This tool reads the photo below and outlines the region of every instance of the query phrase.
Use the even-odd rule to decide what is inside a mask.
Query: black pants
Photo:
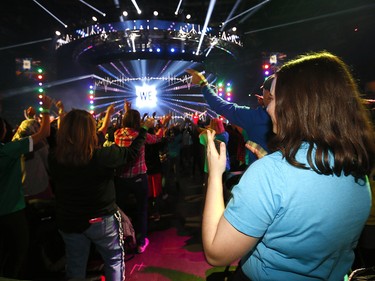
[[[117,205],[127,214],[131,213],[128,210],[126,203],[127,203],[128,196],[132,193],[134,194],[136,201],[136,217],[134,221],[134,227],[136,235],[138,245],[144,245],[147,234],[148,226],[148,183],[147,174],[143,174],[130,178],[125,178],[115,177],[116,199]]]
[[[1,227],[0,236],[0,276],[11,278],[22,278],[23,272],[27,259],[29,243],[29,228],[24,209],[7,215],[0,216],[0,223]]]

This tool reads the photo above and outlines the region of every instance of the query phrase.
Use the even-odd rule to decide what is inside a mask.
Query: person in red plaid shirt
[[[126,210],[126,200],[130,192],[134,194],[137,202],[136,207],[135,229],[137,241],[137,249],[138,253],[143,253],[150,242],[146,237],[147,233],[148,215],[147,216],[148,204],[148,190],[147,169],[145,159],[145,147],[143,145],[137,158],[125,166],[117,170],[115,179],[116,195],[116,203],[122,210]],[[115,142],[118,146],[130,146],[133,140],[137,137],[141,124],[141,117],[139,111],[130,108],[130,104],[125,101],[125,108],[126,112],[122,121],[122,128],[118,129],[114,134]],[[161,141],[163,136],[163,128],[161,128],[155,135],[147,133],[146,139],[145,143],[150,144],[156,143]]]

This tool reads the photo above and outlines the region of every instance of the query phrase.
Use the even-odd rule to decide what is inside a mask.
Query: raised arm
[[[43,102],[42,117],[41,126],[38,132],[32,135],[33,143],[34,145],[38,143],[42,140],[50,135],[50,109],[52,105],[52,100],[51,98],[47,96],[43,96],[42,101]]]
[[[104,118],[103,122],[101,126],[98,130],[98,132],[102,132],[105,137],[105,133],[106,134],[108,128],[111,117],[114,113],[114,104],[110,104],[112,105],[108,106],[105,117]]]
[[[59,129],[61,120],[65,115],[67,113],[65,112],[64,105],[62,101],[57,101],[56,104],[56,106],[58,110],[58,115],[59,117],[57,121],[57,126]]]
[[[224,143],[220,143],[220,153],[218,153],[214,143],[214,132],[207,130],[207,136],[208,140],[207,149],[207,157],[209,169],[208,185],[203,215],[202,228],[202,238],[205,256],[207,260],[211,265],[218,266],[223,266],[228,265],[240,258],[244,255],[256,245],[258,239],[245,235],[234,228],[223,216],[225,208],[223,196],[222,174],[225,170],[226,164],[226,149]]]
[[[205,76],[201,73],[193,69],[186,69],[185,71],[191,75],[192,77],[192,84],[199,85],[202,87],[207,86],[208,84],[208,82]]]

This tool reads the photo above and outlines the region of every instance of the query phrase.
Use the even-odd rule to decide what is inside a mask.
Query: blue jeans
[[[90,251],[91,241],[95,244],[97,249],[103,258],[105,271],[106,281],[123,281],[125,278],[125,267],[123,241],[120,235],[122,231],[119,221],[118,213],[113,215],[102,217],[102,220],[91,224],[91,225],[88,229],[81,233],[66,233],[59,231],[64,241],[67,261],[66,268],[66,274],[68,279],[84,279],[86,276],[86,268]]]

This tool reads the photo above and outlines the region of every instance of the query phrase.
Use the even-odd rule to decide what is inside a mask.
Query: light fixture
[[[154,16],[158,16],[158,11],[154,11],[153,14]]]
[[[188,20],[191,19],[191,15],[189,14],[187,14],[186,16],[186,20],[187,18]]]
[[[128,12],[127,11],[123,11],[122,15],[123,13],[123,16],[127,17],[128,16]]]

